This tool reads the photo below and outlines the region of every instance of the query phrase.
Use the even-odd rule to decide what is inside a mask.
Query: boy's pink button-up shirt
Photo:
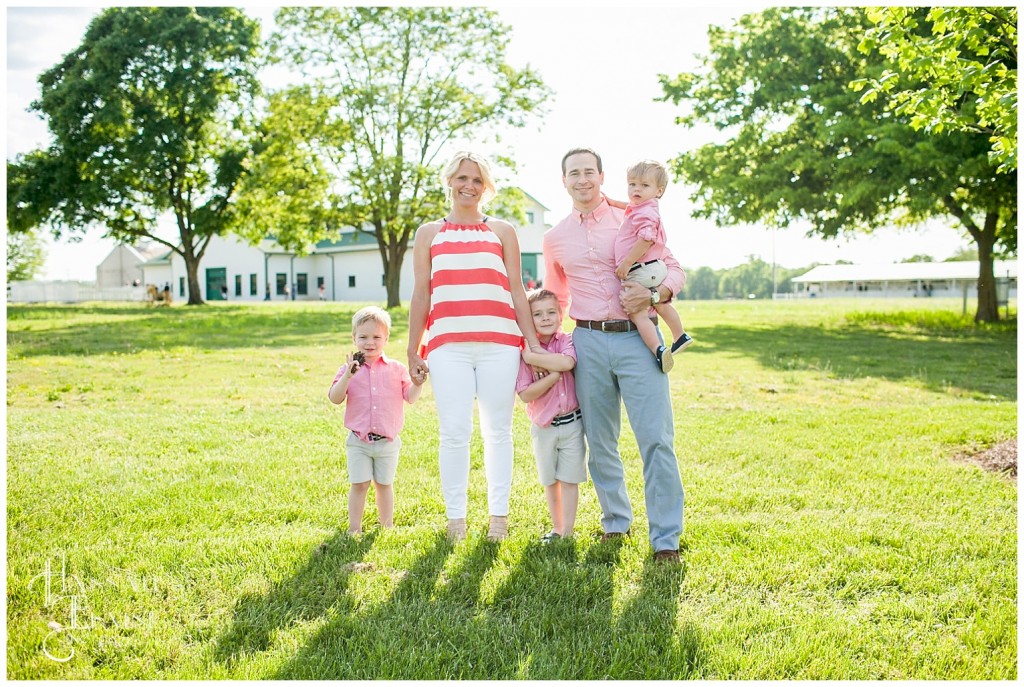
[[[571,318],[579,320],[629,320],[619,300],[622,284],[615,274],[616,267],[614,246],[623,215],[622,211],[609,205],[603,198],[601,204],[591,213],[583,215],[575,209],[557,225],[543,235],[543,253],[546,270],[543,287],[556,294],[563,309]],[[668,267],[668,275],[662,284],[674,294],[678,293],[685,284],[685,274],[674,257],[668,255],[663,259]]]
[[[578,409],[579,405],[572,371],[564,371],[555,385],[541,396],[526,404],[527,415],[534,424],[543,427],[549,426],[554,418]],[[577,358],[571,335],[560,331],[554,334],[547,344],[541,343],[546,352],[567,355],[575,361]],[[528,387],[534,382],[532,367],[522,361],[516,383],[517,395]]]
[[[639,238],[653,243],[637,262],[647,262],[653,260],[665,260],[666,255],[670,255],[666,245],[667,236],[660,218],[658,198],[653,198],[636,205],[631,205],[627,207],[614,244],[614,253],[616,264],[620,263],[633,247]]]
[[[375,433],[393,440],[398,436],[404,424],[404,410],[403,401],[409,402],[412,382],[406,365],[382,355],[372,364],[361,366],[349,382],[345,399],[347,403],[344,418],[344,426],[352,431],[365,442],[369,433]],[[343,375],[345,370],[344,365],[338,372],[332,385]]]

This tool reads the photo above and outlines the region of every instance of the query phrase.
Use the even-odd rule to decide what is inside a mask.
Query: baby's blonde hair
[[[375,322],[383,326],[390,334],[391,320],[389,313],[385,310],[377,306],[368,306],[359,310],[353,315],[352,322],[352,326],[353,334],[357,327],[368,322]]]
[[[633,179],[639,179],[644,177],[650,175],[656,185],[663,189],[667,189],[669,178],[667,168],[660,162],[648,159],[642,160],[629,167],[627,171],[627,181]]]

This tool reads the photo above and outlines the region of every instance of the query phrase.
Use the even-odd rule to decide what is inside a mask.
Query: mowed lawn
[[[7,677],[15,679],[193,678],[482,679],[1015,679],[1017,675],[1017,488],[1015,480],[956,458],[1017,436],[1017,320],[982,327],[961,316],[959,300],[850,300],[789,302],[681,302],[678,307],[697,344],[680,356],[672,376],[677,451],[687,497],[682,567],[655,566],[647,540],[640,460],[627,425],[621,443],[636,518],[631,539],[612,544],[597,541],[600,511],[591,485],[583,485],[577,538],[546,548],[537,541],[549,526],[522,407],[516,409],[516,463],[508,541],[488,543],[481,443],[474,436],[468,540],[447,544],[437,465],[437,429],[432,389],[408,410],[396,487],[396,528],[380,529],[371,497],[362,538],[347,537],[343,411],[326,400],[328,385],[350,346],[350,318],[357,304],[304,303],[152,308],[137,304],[8,306],[7,431]],[[396,311],[389,354],[405,361],[406,312]]]

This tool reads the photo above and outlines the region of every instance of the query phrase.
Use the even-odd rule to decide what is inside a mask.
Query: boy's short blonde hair
[[[440,175],[446,198],[450,205],[452,198],[451,181],[463,161],[471,161],[478,165],[485,190],[481,196],[480,207],[484,206],[497,195],[496,185],[490,168],[490,164],[486,158],[479,154],[467,151],[460,151],[455,153],[446,165]]]
[[[558,300],[556,294],[546,289],[541,288],[532,290],[527,293],[528,304],[532,305],[538,301],[548,299],[554,299],[558,305],[560,311],[561,309],[561,304]]]
[[[391,323],[391,319],[389,313],[385,310],[377,306],[368,306],[361,309],[355,313],[352,319],[352,329],[354,334],[356,328],[363,324],[373,321],[381,325],[390,333]]]
[[[669,181],[669,177],[667,169],[662,163],[654,160],[641,160],[627,169],[627,181],[633,179],[639,179],[650,175],[654,181],[656,185],[663,189],[667,189]]]

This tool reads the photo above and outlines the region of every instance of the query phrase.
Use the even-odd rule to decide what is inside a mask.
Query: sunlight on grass
[[[343,411],[327,402],[327,387],[350,344],[350,319],[360,304],[321,303],[155,309],[137,305],[11,306],[8,311],[7,482],[8,677],[12,679],[875,679],[1016,679],[1016,483],[953,457],[1017,437],[1017,320],[976,326],[954,300],[851,301],[677,303],[696,344],[679,357],[671,379],[676,449],[687,494],[681,568],[655,566],[647,539],[640,457],[627,426],[620,441],[635,518],[629,540],[599,543],[600,508],[591,485],[583,485],[575,538],[545,547],[538,540],[551,526],[535,472],[526,415],[517,408],[510,538],[499,544],[486,542],[487,512],[480,437],[473,436],[467,541],[448,544],[437,472],[437,428],[431,387],[408,411],[396,486],[395,529],[381,530],[371,496],[362,537],[347,536]],[[398,311],[387,353],[403,361],[407,318]]]

